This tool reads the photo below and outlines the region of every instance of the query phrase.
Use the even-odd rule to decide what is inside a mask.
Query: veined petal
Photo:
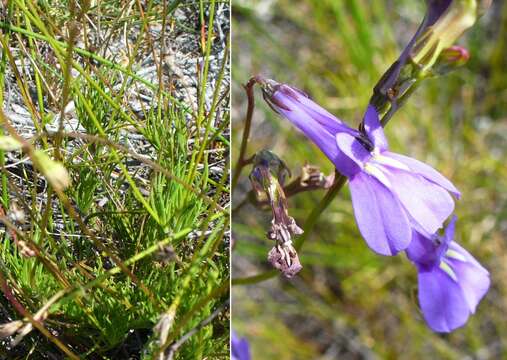
[[[383,165],[400,170],[411,171],[411,169],[405,164],[391,157],[383,155],[385,154],[383,153],[373,153],[371,161],[380,165]]]
[[[368,107],[364,116],[363,121],[364,127],[367,135],[374,145],[374,147],[379,149],[381,151],[385,151],[388,147],[388,143],[386,138],[382,127],[380,121],[379,116],[375,109],[372,105],[368,105]]]
[[[319,148],[335,165],[340,172],[349,177],[357,173],[360,169],[344,153],[339,150],[332,130],[340,126],[340,122],[337,118],[324,120],[317,112],[318,104],[314,104],[311,112],[304,103],[305,96],[284,84],[279,87],[285,91],[277,90],[271,97],[270,104],[275,107],[279,114],[287,119],[308,137],[311,141],[315,143]],[[344,125],[342,126],[349,131],[354,131]]]
[[[431,329],[437,332],[449,332],[465,324],[470,314],[470,310],[461,287],[459,283],[455,281],[447,274],[438,267],[434,267],[429,271],[419,271],[418,278],[418,294],[420,306],[424,317]]]
[[[279,91],[282,91],[286,93],[290,92],[294,99],[299,102],[301,106],[305,108],[306,112],[311,116],[330,132],[334,134],[348,127],[339,119],[315,102],[309,98],[309,96],[300,90],[288,85],[281,85]]]
[[[450,192],[458,198],[460,198],[461,195],[459,191],[450,181],[437,171],[430,166],[422,162],[412,158],[402,155],[390,152],[385,152],[383,155],[399,161],[407,166],[414,172],[422,176],[428,180],[442,187]]]
[[[392,190],[396,195],[405,209],[409,213],[412,220],[427,234],[435,234],[442,226],[445,220],[450,216],[454,209],[454,201],[447,191],[441,187],[427,180],[419,175],[400,170],[386,168],[385,173],[392,185]]]
[[[470,314],[475,312],[476,307],[488,290],[490,285],[489,272],[485,269],[463,248],[453,240],[456,220],[454,215],[446,228],[444,236],[434,234],[430,237],[426,237],[415,232],[411,243],[406,252],[410,260],[414,262],[418,269],[419,289],[419,302],[425,318],[430,327],[437,332],[449,332],[463,325],[467,320]]]
[[[280,84],[272,96],[276,103],[283,105],[282,108],[287,106],[287,102],[293,103],[307,113],[310,117],[316,121],[330,133],[334,134],[340,131],[350,132],[352,134],[357,131],[348,126],[339,119],[315,102],[304,92],[292,86],[284,84]]]
[[[382,255],[394,255],[400,251],[405,249],[409,246],[411,239],[411,230],[409,221],[402,206],[393,194],[385,187],[374,178],[364,173],[360,172],[350,180],[350,188],[355,216],[360,232],[372,250]]]
[[[277,108],[278,113],[287,119],[301,131],[307,137],[318,146],[323,153],[332,161],[338,157],[338,148],[333,134],[330,132],[317,121],[313,118],[297,103],[293,99],[286,97],[283,99],[279,98],[279,92],[277,92],[272,96],[276,100],[283,101],[284,106],[288,108]]]

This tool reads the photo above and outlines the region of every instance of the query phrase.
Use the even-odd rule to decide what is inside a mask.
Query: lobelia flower
[[[248,341],[244,338],[239,338],[233,330],[231,333],[231,360],[251,360],[250,349]]]
[[[470,314],[474,313],[478,304],[488,290],[490,285],[489,272],[484,268],[462,247],[453,241],[456,217],[454,217],[446,228],[444,236],[434,235],[429,238],[415,232],[412,242],[406,251],[408,257],[416,266],[418,270],[418,292],[419,302],[425,319],[431,329],[437,332],[449,332],[464,325],[468,319]]]
[[[435,234],[454,210],[454,201],[449,192],[459,197],[460,193],[449,180],[429,166],[412,158],[390,152],[378,115],[373,106],[369,106],[364,117],[362,131],[352,129],[310,99],[301,91],[287,85],[258,77],[258,82],[262,85],[264,98],[273,109],[292,123],[317,145],[320,149],[334,164],[339,172],[349,178],[353,205],[356,221],[362,235],[371,249],[382,255],[393,255],[407,248],[410,243],[413,229],[426,235]]]

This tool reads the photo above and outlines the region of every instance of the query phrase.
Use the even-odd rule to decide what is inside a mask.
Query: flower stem
[[[244,167],[249,164],[251,160],[245,158],[246,151],[250,134],[252,119],[255,106],[254,91],[253,87],[257,81],[256,78],[251,78],[248,82],[244,87],[247,95],[248,103],[247,111],[241,144],[240,147],[240,151],[239,155],[232,179],[231,184],[231,192],[235,189],[241,173]]]
[[[304,224],[303,228],[305,232],[296,240],[295,248],[299,251],[302,247],[307,238],[309,233],[313,230],[316,224],[318,219],[323,212],[337,195],[345,183],[346,183],[347,179],[344,175],[338,174],[337,175],[333,184],[326,193],[325,195],[316,207],[314,207],[312,211],[306,220]]]

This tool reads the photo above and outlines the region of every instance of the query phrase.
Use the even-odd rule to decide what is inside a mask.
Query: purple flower
[[[250,349],[248,342],[245,338],[239,338],[235,332],[231,330],[231,360],[251,360]]]
[[[468,319],[469,315],[474,313],[479,302],[489,289],[490,283],[489,272],[484,268],[462,247],[453,241],[456,217],[454,217],[446,228],[444,236],[435,235],[429,238],[415,232],[412,242],[406,251],[408,257],[416,266],[418,270],[419,303],[424,317],[430,328],[437,332],[449,332],[464,325]]]
[[[372,250],[383,255],[393,255],[407,248],[410,243],[413,229],[426,235],[435,234],[454,210],[454,201],[449,192],[459,197],[459,192],[449,180],[428,165],[411,158],[388,151],[388,144],[377,113],[373,106],[369,106],[363,119],[363,131],[352,129],[307,97],[304,93],[290,86],[263,79],[262,84],[265,98],[273,109],[291,122],[319,147],[322,152],[333,162],[338,171],[349,178],[354,212],[360,232]]]

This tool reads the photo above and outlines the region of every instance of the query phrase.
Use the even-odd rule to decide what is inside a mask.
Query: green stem
[[[143,84],[154,91],[158,91],[158,86],[136,74],[127,70],[123,67],[94,53],[78,47],[74,47],[73,51],[82,56],[88,57],[124,74],[127,75]],[[7,31],[12,31],[18,33],[40,40],[49,41],[47,36],[40,34],[0,21],[0,29],[3,29]],[[164,93],[164,95],[171,99],[176,104],[182,108],[186,112],[190,112],[189,108],[173,97],[169,93]],[[53,39],[52,41],[62,48],[66,48],[68,44],[64,42]]]

